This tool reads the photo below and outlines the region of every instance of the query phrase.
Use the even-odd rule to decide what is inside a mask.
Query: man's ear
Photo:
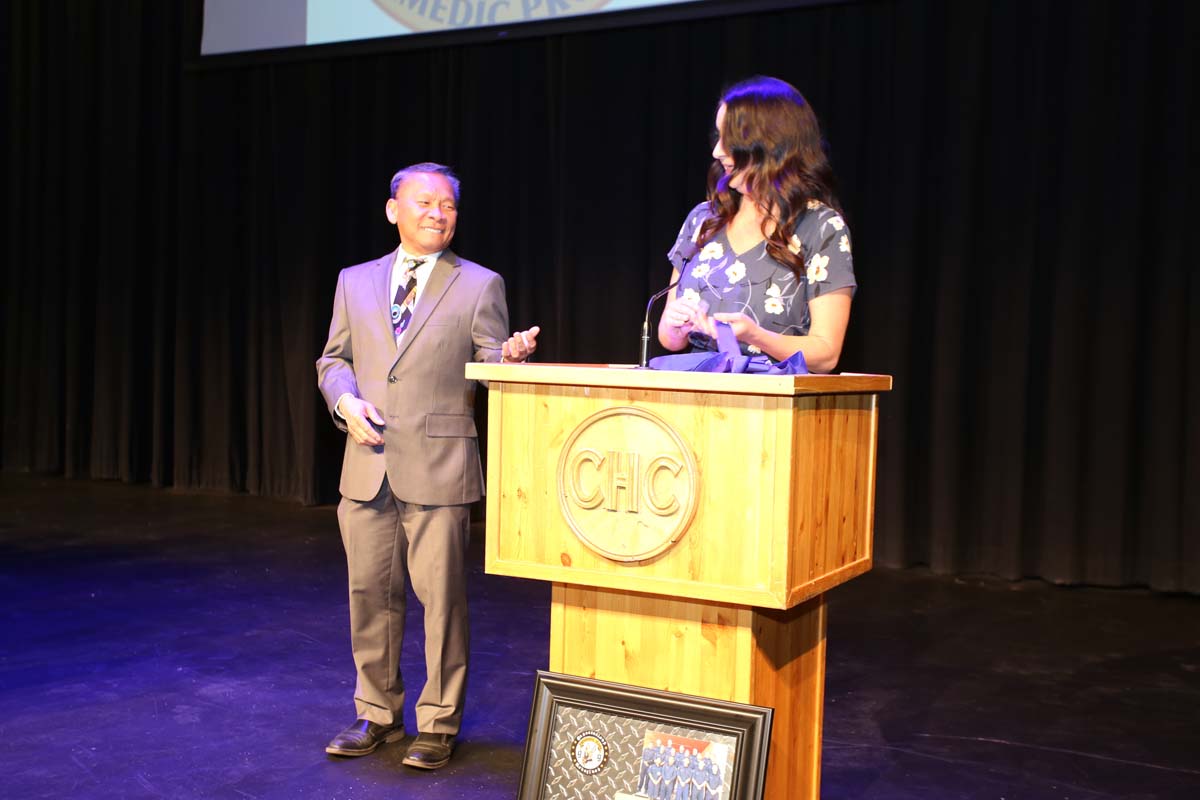
[[[398,203],[393,197],[386,202],[385,211],[388,220],[392,225],[397,224]]]

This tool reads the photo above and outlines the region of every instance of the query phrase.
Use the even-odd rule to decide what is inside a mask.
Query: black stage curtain
[[[804,90],[825,124],[855,241],[859,289],[842,370],[892,373],[897,389],[882,400],[876,527],[877,560],[886,565],[928,564],[935,570],[1200,593],[1200,289],[1189,253],[1198,206],[1196,14],[1188,2],[916,2],[854,2],[692,22],[407,52],[197,66],[199,2],[16,0],[5,16],[5,140],[7,152],[0,443],[3,467],[187,488],[245,491],[314,503],[335,500],[341,445],[315,389],[313,362],[323,343],[337,270],[391,250],[395,236],[382,215],[389,177],[398,166],[427,158],[456,165],[465,189],[456,249],[506,276],[514,326],[543,325],[542,360],[600,362],[635,361],[643,303],[669,276],[664,254],[687,210],[703,196],[715,99],[727,83],[757,72],[781,76]]]

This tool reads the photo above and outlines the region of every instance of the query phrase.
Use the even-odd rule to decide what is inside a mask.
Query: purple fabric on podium
[[[766,355],[749,356],[742,354],[730,325],[724,322],[716,321],[718,352],[704,351],[662,356],[649,360],[648,367],[657,370],[680,371],[745,373],[781,375],[809,373],[803,353],[799,351],[784,361],[772,363]]]

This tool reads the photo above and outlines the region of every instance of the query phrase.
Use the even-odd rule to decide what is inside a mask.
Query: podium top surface
[[[741,374],[664,371],[639,368],[635,365],[543,363],[523,364],[469,363],[465,365],[467,379],[494,382],[649,389],[656,390],[708,392],[738,394],[791,396],[825,394],[863,394],[891,391],[892,376],[859,373],[792,375]]]

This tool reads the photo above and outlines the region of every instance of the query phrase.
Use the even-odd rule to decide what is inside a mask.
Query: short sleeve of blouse
[[[794,239],[798,239],[804,255],[809,296],[814,297],[843,288],[855,290],[857,286],[854,273],[850,232],[842,216],[835,210],[823,204],[815,204],[797,223]]]
[[[696,241],[702,224],[711,214],[708,201],[697,204],[690,212],[681,227],[675,242],[667,254],[668,259],[677,271],[682,272],[684,264],[696,253]]]

